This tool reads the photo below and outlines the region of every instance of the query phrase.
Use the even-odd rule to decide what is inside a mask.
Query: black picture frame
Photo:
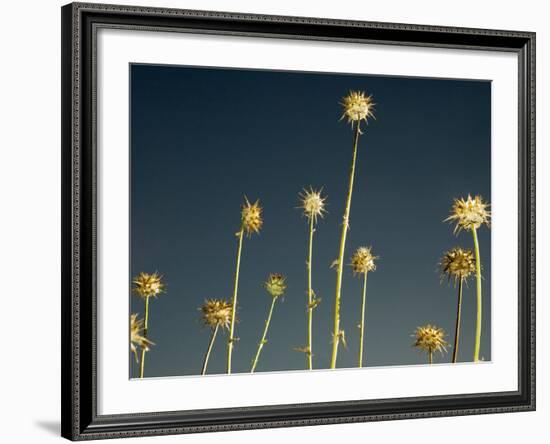
[[[73,3],[62,7],[62,129],[62,436],[72,440],[112,438],[277,427],[525,411],[535,410],[535,33],[523,32],[295,17],[272,16],[95,4]],[[95,124],[95,48],[96,30],[100,27],[234,35],[400,45],[494,51],[508,51],[517,54],[519,65],[519,127],[518,148],[519,170],[519,230],[518,235],[519,249],[518,390],[509,392],[355,401],[130,414],[102,416],[97,414],[96,347],[96,180],[97,174]]]

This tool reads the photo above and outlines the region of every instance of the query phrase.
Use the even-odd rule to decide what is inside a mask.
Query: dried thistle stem
[[[363,361],[364,339],[365,319],[366,303],[366,299],[367,277],[368,273],[364,273],[363,290],[362,296],[361,311],[360,334],[359,352],[358,363],[358,367],[363,367]]]
[[[475,338],[474,357],[473,356],[474,362],[479,361],[479,357],[481,337],[482,309],[482,298],[481,275],[481,266],[479,246],[476,227],[471,227],[474,243],[475,258],[476,266],[476,295],[477,293],[476,302],[477,310],[476,321]]]
[[[234,280],[234,289],[232,299],[232,305],[231,320],[228,344],[227,361],[227,374],[231,374],[232,356],[233,347],[235,339],[234,335],[235,327],[236,312],[238,292],[239,274],[241,257],[243,241],[244,232],[244,228],[242,227],[238,234],[238,247],[236,261],[236,268]]]
[[[463,284],[464,278],[460,278],[458,281],[458,295],[457,308],[455,328],[455,333],[453,349],[452,358],[452,363],[456,363],[457,361],[459,345],[460,330],[461,316],[461,311],[463,288]]]
[[[312,330],[313,316],[313,301],[312,278],[313,237],[314,231],[314,218],[310,216],[309,233],[308,258],[307,264],[308,280],[308,334],[307,339],[308,343],[307,348],[308,370],[313,370],[313,362],[312,358],[313,354],[312,344],[313,338]]]
[[[149,307],[149,302],[150,296],[146,296],[145,299],[145,312],[144,325],[143,336],[146,340],[148,336],[148,329]],[[142,348],[140,366],[140,378],[144,378],[145,356],[147,350],[146,348]]]
[[[219,324],[215,324],[217,325],[212,329],[212,334],[209,343],[207,351],[205,355],[201,372],[201,375],[205,375],[207,370],[207,367],[211,351],[219,328]]]
[[[433,364],[433,350],[431,349],[429,349],[428,354],[428,362],[429,364]]]
[[[340,315],[341,293],[344,259],[346,238],[349,225],[349,219],[355,171],[358,143],[360,132],[360,121],[356,121],[356,126],[354,140],[352,161],[350,170],[348,191],[341,234],[338,260],[334,312],[333,335],[333,339],[331,361],[331,369],[336,368],[337,355],[340,338]]]
[[[266,339],[273,312],[275,304],[278,298],[279,297],[272,297],[272,301],[268,315],[260,342],[259,342],[257,350],[252,364],[251,373],[254,373],[256,367],[263,347],[267,341]]]

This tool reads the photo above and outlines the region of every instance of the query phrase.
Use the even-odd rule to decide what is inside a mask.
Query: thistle
[[[139,362],[138,351],[138,347],[142,349],[148,350],[150,345],[154,345],[154,343],[149,340],[142,335],[143,329],[143,320],[138,319],[138,313],[133,313],[130,317],[130,348],[133,353],[137,364]]]
[[[341,336],[340,331],[340,312],[342,280],[346,238],[349,227],[349,220],[352,196],[356,162],[359,137],[362,134],[360,126],[363,119],[366,123],[369,117],[374,117],[373,110],[374,104],[371,96],[366,96],[365,93],[351,90],[348,96],[344,97],[341,103],[344,109],[341,120],[346,117],[352,128],[355,126],[355,132],[353,144],[353,151],[351,167],[349,177],[349,183],[343,220],[338,257],[334,263],[337,270],[334,312],[332,353],[331,358],[331,369],[336,368],[337,354]]]
[[[271,320],[275,304],[280,297],[284,295],[286,288],[285,276],[278,274],[270,274],[264,285],[267,291],[272,296],[272,300],[261,339],[258,346],[255,356],[252,363],[251,373],[254,373],[256,367],[262,350],[267,341],[267,335]]]
[[[450,345],[444,339],[446,335],[444,329],[429,324],[424,326],[418,327],[413,335],[416,339],[413,346],[428,353],[428,360],[429,364],[433,364],[433,355],[434,351],[438,351],[442,354],[447,351],[446,347]]]
[[[254,233],[259,233],[263,224],[262,213],[262,209],[259,204],[259,199],[252,205],[245,195],[245,201],[241,208],[241,223],[239,232],[235,233],[238,239],[238,245],[236,261],[236,269],[234,279],[234,287],[231,305],[232,307],[231,314],[229,335],[227,351],[227,374],[231,374],[233,345],[238,340],[235,336],[235,322],[238,294],[238,288],[241,256],[242,252],[243,239],[245,232],[249,238]]]
[[[232,308],[231,304],[224,300],[214,299],[206,300],[200,309],[202,313],[202,320],[205,325],[211,328],[212,332],[207,351],[203,363],[201,375],[205,375],[206,374],[209,357],[219,329],[219,327],[228,329],[231,322],[232,312]]]
[[[300,348],[307,355],[308,369],[313,370],[313,346],[312,342],[313,338],[312,330],[313,318],[313,309],[320,303],[320,299],[317,298],[312,288],[312,268],[313,246],[313,236],[318,218],[323,218],[325,211],[325,203],[326,197],[321,196],[322,190],[316,191],[311,186],[309,191],[305,189],[299,194],[301,206],[300,207],[303,211],[304,216],[308,219],[309,231],[308,258],[306,263],[308,284],[307,297],[308,328],[307,331],[307,346]]]
[[[149,301],[151,297],[157,298],[161,293],[165,292],[164,287],[165,287],[162,281],[162,276],[155,272],[151,274],[140,272],[133,280],[134,287],[133,290],[137,295],[144,299],[145,303],[145,315],[143,332],[143,336],[146,340],[148,336],[149,304]],[[142,348],[141,352],[140,373],[140,378],[144,378],[145,355],[149,348]]]
[[[452,357],[452,363],[456,363],[458,354],[460,330],[462,297],[463,284],[470,275],[474,273],[475,269],[475,262],[474,255],[471,250],[464,250],[458,246],[445,253],[440,263],[442,277],[447,277],[449,281],[453,281],[455,286],[458,286],[458,290],[457,309],[455,325],[455,332]]]
[[[462,230],[470,230],[472,234],[474,243],[476,274],[476,312],[476,324],[474,354],[473,358],[474,362],[479,361],[480,346],[481,340],[482,308],[481,268],[479,245],[477,233],[477,229],[484,225],[489,226],[490,219],[489,204],[483,201],[482,196],[476,195],[473,199],[469,194],[467,199],[455,199],[451,211],[450,215],[445,221],[457,222],[453,232],[458,233]]]
[[[363,285],[361,309],[361,320],[358,326],[360,330],[360,339],[358,359],[358,367],[363,367],[364,334],[365,322],[366,300],[367,276],[368,272],[376,270],[375,260],[379,258],[371,253],[371,247],[359,247],[351,258],[351,265],[354,275],[363,275]]]

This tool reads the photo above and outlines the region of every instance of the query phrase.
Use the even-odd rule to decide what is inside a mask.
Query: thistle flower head
[[[351,259],[351,266],[354,274],[366,274],[367,272],[376,270],[376,266],[375,261],[379,257],[372,254],[372,247],[359,247],[353,255]]]
[[[459,247],[455,247],[445,253],[441,260],[440,264],[442,276],[446,276],[449,280],[454,279],[455,284],[460,280],[465,279],[475,272],[475,257],[472,251],[467,249],[466,250]]]
[[[435,351],[444,352],[448,352],[446,348],[450,344],[444,339],[446,335],[444,330],[433,325],[428,324],[417,328],[413,336],[417,339],[413,345],[413,346],[430,353]]]
[[[322,197],[321,194],[322,190],[317,191],[310,187],[310,190],[304,189],[299,195],[301,203],[301,209],[303,210],[303,214],[309,219],[316,223],[318,217],[322,218],[325,212],[325,203],[326,197]]]
[[[135,286],[133,291],[143,298],[151,297],[156,297],[165,291],[164,289],[164,285],[162,282],[162,276],[156,272],[149,274],[144,272],[140,272],[137,277],[134,278],[133,283]]]
[[[130,348],[134,355],[137,363],[139,359],[138,356],[137,347],[140,347],[141,349],[148,350],[150,345],[154,345],[154,343],[150,341],[142,335],[143,331],[143,320],[138,320],[138,315],[139,314],[135,313],[130,315]]]
[[[262,209],[259,204],[259,199],[253,204],[251,204],[245,195],[245,202],[242,206],[241,219],[241,227],[249,236],[254,233],[259,233],[263,223],[262,216]]]
[[[455,199],[451,210],[451,214],[444,220],[447,221],[456,222],[456,226],[454,232],[458,232],[462,229],[469,230],[478,228],[484,224],[488,226],[491,214],[488,209],[489,204],[483,201],[483,199],[480,195],[476,195],[473,199],[469,194],[467,199]]]
[[[275,273],[269,275],[267,280],[264,284],[267,291],[272,297],[278,297],[283,295],[286,289],[285,277],[281,274]]]
[[[202,313],[202,319],[205,325],[213,328],[217,327],[228,328],[231,323],[232,311],[232,305],[225,300],[215,299],[209,299],[204,302],[200,309]]]
[[[359,124],[360,120],[366,120],[370,117],[374,117],[373,110],[375,104],[374,103],[371,96],[366,96],[364,92],[356,91],[350,91],[348,95],[343,98],[341,104],[344,109],[341,119],[346,118],[352,125],[355,123]]]

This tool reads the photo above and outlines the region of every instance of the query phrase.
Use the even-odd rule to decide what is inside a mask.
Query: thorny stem
[[[144,325],[143,336],[146,340],[147,339],[148,333],[148,328],[149,306],[149,302],[150,296],[146,296],[145,299],[145,312]],[[144,378],[145,355],[148,348],[144,347],[143,346],[141,354],[140,369],[140,378]]]
[[[308,334],[307,339],[308,343],[307,348],[308,370],[313,370],[312,353],[313,355],[312,344],[312,328],[313,306],[312,274],[312,261],[313,243],[314,223],[314,218],[310,216],[309,233],[308,260],[307,262],[308,282]]]
[[[359,354],[358,363],[358,367],[363,367],[363,360],[364,338],[365,321],[366,299],[367,277],[368,273],[364,273],[363,291],[362,296],[361,312],[360,335]]]
[[[219,328],[219,324],[216,324],[215,328],[212,330],[212,334],[204,360],[202,368],[201,375],[205,375],[206,373],[208,362],[213,345]]]
[[[476,268],[476,290],[477,296],[476,301],[477,307],[476,326],[475,335],[474,362],[479,361],[479,357],[481,336],[482,308],[482,299],[481,276],[481,267],[479,247],[476,227],[472,227],[472,232],[474,243],[475,254]]]
[[[336,368],[337,355],[340,338],[340,304],[343,268],[346,238],[349,227],[349,217],[351,205],[356,160],[358,143],[360,132],[360,122],[356,122],[356,132],[355,130],[353,153],[352,162],[350,170],[348,191],[343,221],[340,241],[339,254],[337,261],[337,274],[334,313],[333,338],[331,362],[331,369]]]
[[[232,299],[232,307],[231,320],[228,344],[227,363],[227,374],[231,374],[232,355],[233,347],[235,339],[234,334],[234,330],[236,314],[237,300],[238,290],[239,276],[240,264],[244,232],[244,228],[241,227],[241,229],[237,235],[239,240],[238,241],[238,246],[236,262],[236,268],[234,280],[234,289]]]
[[[272,297],[272,301],[268,316],[266,320],[264,329],[262,337],[258,345],[258,349],[257,349],[255,357],[252,364],[251,373],[254,373],[256,367],[259,359],[260,354],[264,346],[267,341],[266,338],[269,327],[271,320],[275,304],[278,297]]]
[[[458,354],[460,330],[461,316],[462,295],[463,291],[463,282],[464,278],[460,278],[458,284],[458,297],[456,318],[455,331],[454,343],[452,357],[452,363],[456,363]]]

